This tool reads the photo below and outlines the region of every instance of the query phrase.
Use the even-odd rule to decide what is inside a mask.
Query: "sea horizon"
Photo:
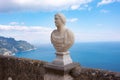
[[[119,64],[120,58],[120,42],[118,41],[114,42],[84,42],[76,43],[69,49],[71,58],[73,59],[73,62],[78,62],[83,67],[93,68],[107,70],[111,71],[120,72],[120,62]],[[55,52],[56,52],[53,46],[51,45],[53,44],[43,44],[41,45],[37,45],[35,50],[34,50],[23,52],[16,53],[14,56],[22,58],[28,58],[32,59],[45,61],[48,62],[52,62],[55,58]]]

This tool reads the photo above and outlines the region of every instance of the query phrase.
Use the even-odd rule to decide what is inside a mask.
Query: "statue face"
[[[60,18],[58,18],[60,17],[56,15],[55,18],[55,24],[58,28],[59,27],[62,25],[63,25],[63,24]]]

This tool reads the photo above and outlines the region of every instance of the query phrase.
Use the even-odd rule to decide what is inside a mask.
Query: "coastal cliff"
[[[18,58],[11,56],[6,56],[0,55],[0,80],[44,80],[44,76],[46,73],[44,66],[47,62],[36,60],[26,59],[22,58]],[[120,80],[120,73],[107,71],[103,70],[97,69],[84,68],[79,66],[80,67],[77,67],[71,70],[69,74],[75,79],[73,80]]]
[[[34,46],[29,43],[25,41],[19,40],[21,41],[17,41],[13,38],[7,38],[0,36],[0,54],[7,55],[12,55],[14,53],[25,51],[34,49]]]

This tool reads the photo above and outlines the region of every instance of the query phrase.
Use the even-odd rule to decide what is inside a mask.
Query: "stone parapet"
[[[47,62],[36,60],[27,59],[23,58],[17,58],[9,56],[4,56],[0,55],[0,80],[44,80],[44,77],[46,73],[45,70],[44,66],[48,63]],[[71,75],[74,80],[120,80],[120,74],[119,72],[115,72],[103,70],[97,69],[85,68],[77,66],[77,67],[74,68],[69,71],[69,74],[70,76],[67,75],[63,76],[63,78],[67,76],[67,78],[72,78],[70,77]],[[58,78],[57,80],[59,79],[59,75]],[[54,70],[53,72],[55,72]]]

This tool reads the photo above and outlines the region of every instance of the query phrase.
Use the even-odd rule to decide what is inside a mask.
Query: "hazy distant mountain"
[[[17,41],[13,38],[7,38],[0,36],[0,54],[6,55],[10,55],[14,53],[19,52],[30,50],[34,49],[34,46],[29,43],[25,41],[19,40],[21,41]]]

